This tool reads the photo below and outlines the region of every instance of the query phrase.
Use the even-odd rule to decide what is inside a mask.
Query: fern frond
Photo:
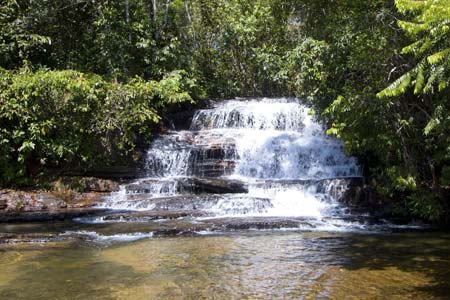
[[[397,96],[405,92],[407,88],[411,85],[412,78],[412,74],[413,70],[411,70],[403,75],[386,88],[377,94],[378,99],[379,98],[384,98]]]
[[[422,91],[425,81],[425,69],[426,63],[423,61],[419,63],[417,67],[417,74],[415,82],[414,94],[418,94]]]
[[[450,19],[446,19],[439,24],[435,26],[430,31],[431,35],[435,37],[437,36],[446,34],[450,32]]]
[[[402,54],[413,54],[418,62],[414,68],[402,76],[376,95],[380,98],[397,96],[405,92],[407,88],[413,85],[415,94],[431,92],[435,90],[442,91],[450,86],[450,0],[395,0],[395,4],[401,13],[409,13],[413,17],[408,21],[399,21],[398,25],[411,36],[415,38],[415,42],[407,46],[402,49]]]
[[[434,86],[439,83],[442,76],[445,72],[445,68],[442,66],[437,67],[432,65],[430,74],[428,80],[423,90],[424,93],[428,93],[432,91]]]
[[[420,23],[405,21],[398,21],[398,24],[400,28],[401,28],[408,33],[414,36],[415,36],[424,31],[429,29],[429,25],[426,23]]]
[[[429,64],[436,64],[444,60],[445,59],[450,59],[450,47],[439,52],[433,54],[427,57],[427,60]]]
[[[401,52],[403,54],[414,54],[418,53],[419,49],[423,42],[422,40],[419,40],[403,48]]]

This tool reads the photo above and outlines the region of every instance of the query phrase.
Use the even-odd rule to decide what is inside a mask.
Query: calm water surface
[[[450,233],[425,233],[353,234],[293,232],[246,232],[187,237],[148,238],[133,242],[91,241],[80,240],[42,243],[28,243],[0,246],[0,299],[450,299]]]

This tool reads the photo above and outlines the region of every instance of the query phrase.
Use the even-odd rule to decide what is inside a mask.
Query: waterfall
[[[284,98],[270,99],[257,99],[229,100],[218,102],[209,108],[195,111],[189,130],[170,132],[161,136],[154,141],[147,153],[146,168],[147,176],[123,188],[122,191],[106,202],[105,207],[138,210],[160,209],[164,198],[164,209],[195,209],[204,212],[207,217],[306,217],[320,220],[341,216],[344,211],[337,200],[345,193],[351,178],[360,177],[361,172],[355,158],[345,155],[342,142],[325,134],[324,127],[309,113],[310,109],[296,99]],[[230,185],[242,187],[236,191],[229,189]],[[177,196],[184,201],[174,205]],[[195,194],[197,200],[185,200]]]

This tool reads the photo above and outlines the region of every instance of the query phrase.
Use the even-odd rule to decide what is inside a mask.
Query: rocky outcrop
[[[0,203],[3,203],[2,207],[4,211],[15,211],[19,212],[34,211],[49,209],[54,209],[67,207],[67,204],[62,200],[57,198],[48,192],[30,191],[1,190],[0,190]]]
[[[85,215],[105,211],[92,208],[99,202],[109,193],[91,192],[78,192],[68,189],[59,189],[51,191],[33,190],[5,190],[0,190],[0,222],[33,222],[44,221],[63,220]]]
[[[396,215],[395,211],[395,203],[385,197],[378,192],[369,184],[353,184],[348,187],[344,194],[340,198],[340,202],[344,204],[348,208],[351,213],[355,214],[368,213],[374,217],[383,218],[391,218]]]
[[[64,189],[68,189],[80,192],[86,192],[109,193],[114,192],[119,190],[119,182],[114,180],[98,178],[94,177],[80,177],[62,177],[52,183],[53,190]]]

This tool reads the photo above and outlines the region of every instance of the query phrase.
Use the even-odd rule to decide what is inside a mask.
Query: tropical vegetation
[[[448,221],[450,217],[450,87],[450,0],[379,0],[369,1],[243,0],[119,0],[5,0],[0,5],[0,182],[5,185],[29,183],[56,168],[94,168],[99,165],[121,164],[139,148],[145,149],[166,110],[181,108],[181,103],[202,99],[241,96],[296,96],[308,102],[328,126],[328,133],[344,140],[348,153],[359,158],[372,189],[376,190],[390,206],[393,213],[415,216],[434,221]]]

